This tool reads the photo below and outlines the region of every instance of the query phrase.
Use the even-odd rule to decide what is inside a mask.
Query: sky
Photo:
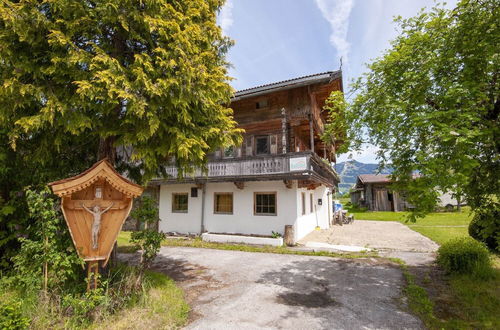
[[[365,64],[382,55],[384,50],[390,47],[390,41],[398,35],[399,31],[393,20],[395,16],[409,17],[414,16],[424,7],[430,8],[435,4],[434,0],[227,0],[219,15],[218,21],[225,34],[235,41],[235,45],[228,52],[228,60],[232,65],[229,73],[234,79],[231,84],[237,90],[327,71],[342,69],[343,75],[344,93],[349,94],[350,82],[367,70]],[[352,152],[338,156],[338,163],[351,158],[364,163],[376,163],[376,146],[368,145],[360,152]],[[448,0],[446,7],[453,7],[457,0]]]

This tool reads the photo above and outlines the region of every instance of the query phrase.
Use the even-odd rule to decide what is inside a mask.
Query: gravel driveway
[[[439,246],[438,244],[417,232],[398,222],[390,221],[374,221],[358,220],[351,224],[340,226],[336,225],[326,230],[314,231],[298,242],[304,245],[308,242],[313,242],[326,243],[334,245],[342,245],[366,247],[379,250],[382,256],[398,257],[404,260],[411,265],[416,265],[428,263],[433,261],[435,253]]]
[[[400,269],[380,259],[359,259],[353,260],[294,255],[285,255],[177,247],[163,247],[154,264],[155,268],[173,277],[186,292],[188,301],[192,307],[191,322],[186,328],[191,329],[404,329],[420,329],[423,325],[419,319],[407,312],[407,308],[402,298],[403,277]],[[120,259],[131,259],[130,255],[120,255]]]

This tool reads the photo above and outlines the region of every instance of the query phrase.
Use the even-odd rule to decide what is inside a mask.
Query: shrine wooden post
[[[96,163],[90,168],[77,176],[53,182],[49,184],[55,194],[61,197],[61,208],[78,255],[87,263],[88,289],[97,287],[97,278],[100,263],[103,267],[107,264],[118,235],[124,222],[132,209],[133,199],[141,195],[144,187],[131,182],[119,174],[108,161],[104,159]]]

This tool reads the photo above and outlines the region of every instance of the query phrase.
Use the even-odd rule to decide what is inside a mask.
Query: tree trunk
[[[461,195],[457,195],[456,199],[457,203],[457,212],[460,212],[461,210],[461,199],[462,201]]]
[[[114,145],[114,143],[116,139],[113,135],[109,137],[103,138],[100,139],[98,153],[98,159],[100,160],[105,158],[114,166],[116,162],[116,149]]]

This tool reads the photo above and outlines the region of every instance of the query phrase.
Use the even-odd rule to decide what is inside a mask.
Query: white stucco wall
[[[206,185],[205,202],[205,231],[216,233],[270,235],[274,231],[283,234],[285,225],[294,225],[295,240],[299,240],[313,230],[318,222],[321,228],[329,228],[327,189],[324,185],[312,190],[308,190],[304,188],[298,188],[295,180],[291,189],[287,188],[282,181],[257,181],[255,182],[245,182],[244,189],[240,190],[232,183],[210,183]],[[159,204],[160,220],[159,229],[164,232],[193,233],[200,233],[201,227],[202,190],[198,189],[198,197],[189,197],[187,213],[171,213],[172,193],[180,193],[185,192],[189,194],[194,184],[170,184],[161,186]],[[277,204],[277,215],[254,215],[254,192],[276,192]],[[228,192],[233,193],[233,214],[214,214],[214,196],[215,192],[222,193]],[[306,192],[306,215],[302,216],[301,201],[301,191]],[[314,212],[310,212],[309,193],[313,193],[313,202],[319,215],[317,220]],[[322,205],[318,205],[318,198],[322,198]]]
[[[282,181],[259,181],[255,182],[245,182],[244,189],[240,190],[232,183],[209,183],[206,190],[205,227],[208,232],[224,233],[270,235],[274,231],[284,234],[284,226],[287,224],[293,225],[295,220],[296,201],[295,196],[296,182],[293,188],[288,189]],[[254,192],[276,192],[277,204],[277,215],[254,215]],[[233,215],[219,214],[214,214],[214,192],[233,192]]]
[[[198,190],[198,197],[190,197],[191,188],[196,186],[193,184],[172,184],[170,185],[161,185],[160,189],[159,204],[159,218],[160,216],[159,230],[165,232],[194,233],[200,233],[201,205],[201,189]],[[188,204],[188,213],[172,213],[172,193],[189,193]]]
[[[329,228],[328,213],[328,198],[327,194],[328,190],[325,186],[321,186],[313,190],[308,190],[305,188],[300,188],[296,190],[297,206],[296,215],[297,219],[295,223],[295,241],[299,240],[315,229],[317,225],[322,229],[326,229]],[[302,213],[302,193],[305,192],[306,202],[306,211],[304,216]],[[313,212],[310,211],[310,194],[313,194]],[[318,205],[318,199],[322,198],[322,205]],[[315,206],[317,210],[314,210]]]

